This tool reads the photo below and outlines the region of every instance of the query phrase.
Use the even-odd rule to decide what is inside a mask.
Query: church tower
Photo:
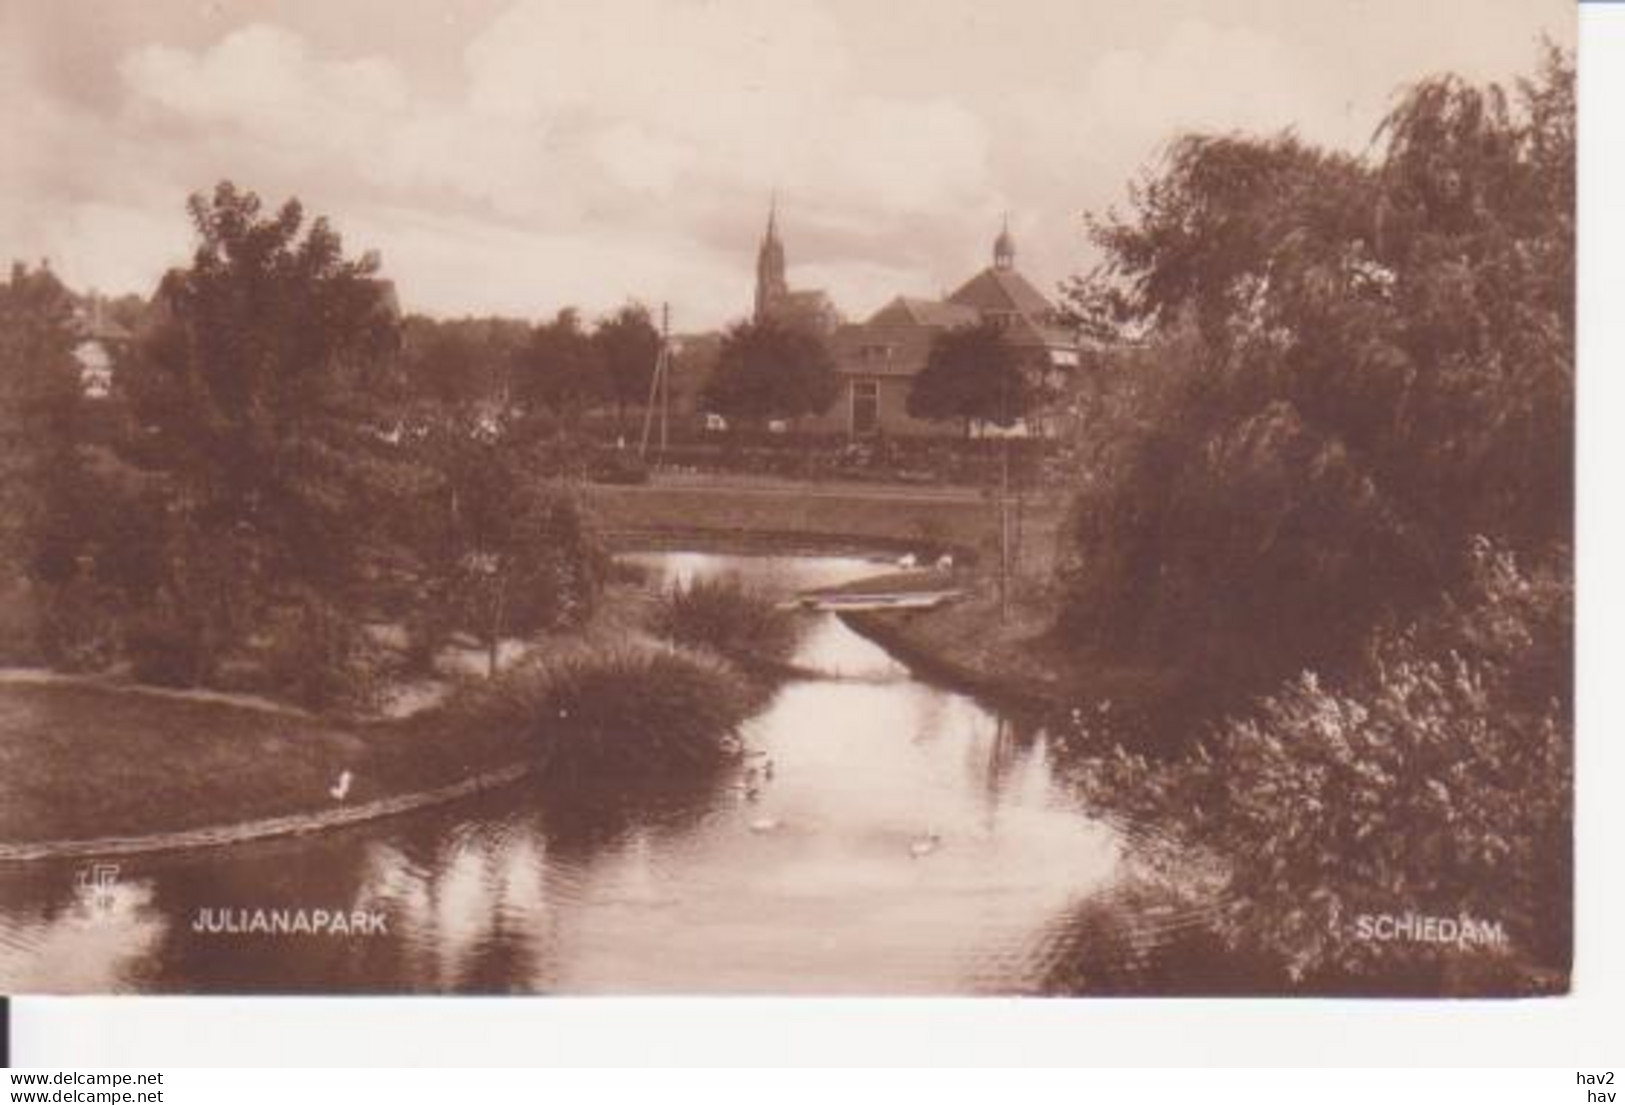
[[[758,251],[754,311],[755,320],[760,322],[770,313],[774,306],[787,297],[788,289],[785,272],[785,259],[784,250],[778,236],[776,224],[776,194],[771,203],[765,235]]]

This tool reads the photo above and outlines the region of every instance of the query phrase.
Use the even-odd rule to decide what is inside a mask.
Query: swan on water
[[[339,774],[336,784],[329,789],[329,793],[334,800],[344,801],[350,790],[353,779],[352,771],[345,769]]]
[[[760,817],[749,822],[748,828],[755,833],[768,833],[778,829],[782,822],[777,818],[770,817]]]
[[[899,558],[896,563],[897,567],[904,569],[911,569],[917,567],[918,563],[917,557],[912,553],[908,553]]]
[[[930,854],[939,848],[941,843],[941,836],[936,830],[930,830],[924,836],[914,839],[909,845],[909,852],[912,858],[920,858]]]

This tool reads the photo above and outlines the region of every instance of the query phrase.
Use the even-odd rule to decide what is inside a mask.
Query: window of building
[[[851,409],[852,431],[855,435],[867,435],[876,433],[879,428],[879,382],[875,380],[854,380],[851,386]]]

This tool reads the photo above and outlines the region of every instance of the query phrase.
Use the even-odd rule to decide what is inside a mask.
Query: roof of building
[[[116,320],[105,317],[84,320],[76,326],[77,335],[81,341],[93,341],[108,344],[126,343],[133,339],[133,333],[125,326]]]
[[[914,376],[923,368],[928,356],[935,330],[904,326],[878,328],[868,324],[844,326],[831,338],[837,371],[846,374],[870,376]]]
[[[73,316],[72,324],[76,337],[83,342],[99,342],[105,344],[117,344],[131,341],[134,336],[130,329],[110,315],[106,309],[106,305],[99,297],[89,296],[81,300],[76,306]]]
[[[1048,347],[1076,347],[1077,335],[1065,327],[1057,325],[1047,319],[1036,319],[1026,314],[1018,314],[1007,322],[1005,336],[1014,345],[1025,348],[1041,346]]]
[[[823,289],[789,289],[774,299],[775,304],[794,309],[823,309],[832,305],[830,298]]]
[[[1053,314],[1054,308],[1047,298],[1014,268],[989,267],[974,276],[948,297],[949,301],[982,312],[998,312],[1013,311],[1036,320],[1042,320]]]
[[[898,324],[932,328],[949,328],[975,324],[979,319],[978,313],[972,308],[944,301],[902,296],[898,296],[884,306],[869,319],[866,325],[875,326]]]
[[[781,291],[762,304],[758,317],[773,318],[793,328],[809,329],[821,335],[828,335],[842,320],[829,295],[821,289],[796,289]]]

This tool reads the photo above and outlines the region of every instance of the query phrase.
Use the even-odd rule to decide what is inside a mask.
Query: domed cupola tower
[[[1010,270],[1014,268],[1015,248],[1014,241],[1010,234],[1008,223],[1008,216],[1006,215],[1000,232],[995,241],[993,249],[994,267],[1000,270]]]

